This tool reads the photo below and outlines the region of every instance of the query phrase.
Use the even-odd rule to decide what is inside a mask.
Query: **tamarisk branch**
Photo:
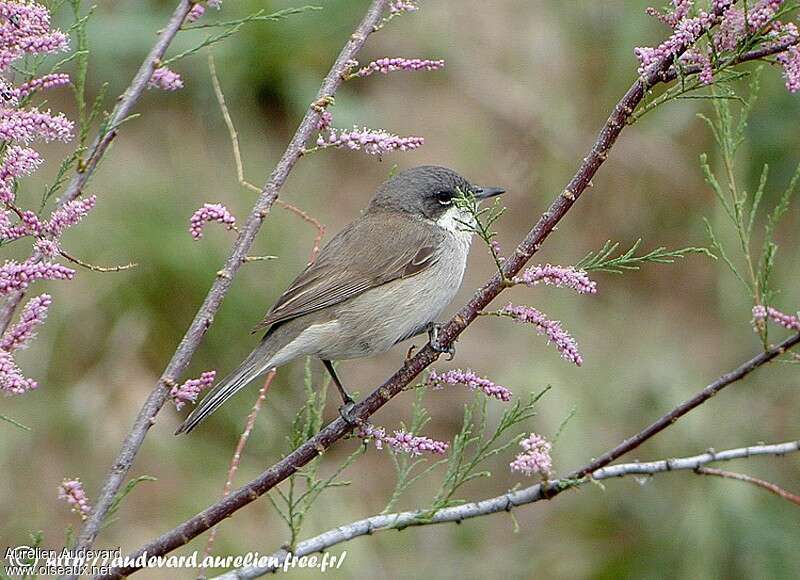
[[[636,80],[616,105],[600,132],[592,148],[571,180],[511,255],[503,263],[503,272],[492,277],[439,333],[439,345],[445,348],[453,344],[458,337],[505,288],[503,281],[517,275],[587,188],[648,90],[668,79],[675,60],[689,48],[686,42],[676,44],[674,52],[653,63],[642,76]],[[291,453],[250,482],[188,520],[139,549],[135,554],[162,555],[183,545],[259,497],[289,477],[351,431],[353,427],[341,418],[337,418]],[[353,408],[351,415],[358,421],[363,422],[400,392],[428,366],[438,359],[439,353],[427,344],[389,379]],[[185,339],[191,341],[189,347],[182,344],[175,356],[183,363],[167,369],[182,370],[185,366],[184,354],[191,354],[199,341],[190,331]],[[153,414],[145,417],[147,424],[139,434],[142,438],[165,395],[157,388],[151,397],[157,405]],[[271,190],[270,184],[281,175],[282,160],[265,190],[267,208],[277,194],[277,189]],[[218,280],[208,298],[219,301],[230,283]],[[135,567],[113,569],[107,578],[119,578],[134,572]],[[317,116],[310,110],[298,133],[309,126],[309,114],[315,122]],[[134,440],[125,472],[141,442],[140,438],[137,444]],[[240,239],[247,238],[252,228],[249,222]],[[757,367],[780,354],[781,350],[752,367]],[[714,13],[718,18],[725,9],[719,4]],[[287,155],[297,143],[297,134],[287,150]],[[796,340],[789,345],[782,344],[783,350],[796,344]],[[202,318],[205,303],[195,322]],[[221,294],[214,294],[218,286]],[[226,266],[226,272],[235,273]]]
[[[76,549],[91,548],[116,494],[120,488],[150,428],[168,396],[170,384],[175,384],[185,369],[201,342],[232,283],[233,278],[245,261],[252,244],[289,174],[302,155],[303,147],[317,128],[320,115],[343,81],[343,73],[364,45],[385,12],[388,0],[373,0],[361,22],[348,40],[323,82],[314,101],[309,108],[277,165],[265,183],[245,224],[240,233],[224,266],[219,272],[205,299],[155,387],[143,405],[110,471],[107,475],[95,506],[78,539]],[[183,0],[180,7],[192,3]]]
[[[335,528],[299,543],[291,555],[300,557],[326,550],[336,545],[364,536],[387,530],[401,530],[409,527],[448,523],[459,523],[464,520],[499,513],[508,512],[517,507],[552,498],[555,491],[574,488],[590,482],[629,476],[652,476],[669,472],[694,471],[701,474],[718,475],[754,483],[751,478],[711,468],[702,467],[711,463],[761,456],[782,456],[800,451],[800,440],[770,445],[759,445],[716,452],[709,451],[695,456],[662,460],[644,463],[636,462],[605,467],[579,479],[566,478],[553,480],[484,500],[442,509],[429,517],[429,512],[422,510],[379,515],[370,517]],[[279,570],[280,566],[254,566],[235,570],[216,576],[214,580],[243,580],[256,578]],[[796,504],[798,497],[783,490],[776,491],[774,484],[757,480],[760,487],[771,486],[768,490]],[[289,554],[287,550],[281,549],[271,555],[272,560],[282,563]]]

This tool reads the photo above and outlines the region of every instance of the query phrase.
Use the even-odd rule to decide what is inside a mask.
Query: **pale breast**
[[[435,263],[418,274],[382,285],[344,303],[336,308],[337,332],[319,352],[319,357],[335,360],[368,356],[384,352],[400,341],[423,332],[429,323],[436,321],[460,288],[466,266],[471,236],[459,231],[448,230],[438,251]]]

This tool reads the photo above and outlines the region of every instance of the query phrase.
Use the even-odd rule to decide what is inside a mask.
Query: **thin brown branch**
[[[224,94],[217,73],[213,54],[209,51],[208,60],[208,66],[214,92],[229,135],[237,174],[237,180],[240,186],[244,187],[259,194],[260,189],[245,179],[244,168],[238,135],[234,122],[227,106]],[[317,234],[314,240],[309,260],[309,264],[314,261],[320,249],[321,241],[325,233],[325,227],[319,220],[292,204],[277,197],[275,203],[297,215],[317,230]]]
[[[637,79],[616,105],[599,134],[590,152],[586,155],[572,179],[515,250],[503,263],[503,272],[497,274],[478,290],[470,302],[465,306],[439,331],[439,343],[444,347],[452,345],[459,336],[506,287],[504,281],[519,273],[585,190],[591,185],[591,180],[608,157],[610,151],[636,108],[642,101],[647,89],[657,84],[673,63],[689,46],[684,44],[670,56],[659,61],[644,78]],[[134,552],[133,559],[146,552],[149,556],[165,554],[185,544],[217,523],[253,501],[289,477],[351,431],[353,426],[340,417],[330,423],[318,433],[252,481],[231,493],[226,499],[211,506]],[[399,393],[441,355],[428,344],[413,357],[405,361],[403,367],[355,407],[350,413],[357,422],[363,422]],[[134,572],[137,567],[114,568],[106,578],[119,578]],[[341,72],[347,64],[337,60],[340,65],[330,72],[339,75],[334,82],[341,83]],[[296,155],[300,156],[304,142],[293,141]],[[371,30],[362,29],[353,39],[362,40]],[[317,121],[319,112],[312,104],[313,122]],[[315,103],[328,103],[327,95],[323,95]],[[304,121],[303,128],[314,129]],[[717,15],[721,14],[722,8],[717,8]]]
[[[422,510],[378,515],[336,527],[307,540],[300,542],[292,552],[292,556],[300,557],[329,549],[334,546],[359,537],[389,530],[402,530],[409,527],[461,522],[465,520],[497,513],[511,513],[514,508],[552,498],[553,490],[572,489],[587,483],[631,476],[638,477],[692,470],[698,471],[710,463],[762,456],[782,456],[800,451],[800,441],[791,441],[784,443],[746,447],[680,458],[666,459],[644,463],[640,462],[615,465],[598,470],[589,477],[574,479],[565,478],[534,485],[491,498],[442,509],[431,515],[430,510]],[[248,580],[276,571],[282,564],[289,552],[284,548],[272,554],[271,561],[264,565],[235,569],[217,577],[213,580]]]
[[[185,370],[211,324],[224,298],[231,286],[233,278],[243,263],[262,225],[287,178],[302,154],[302,148],[316,130],[320,115],[319,108],[312,103],[308,108],[298,128],[258,197],[250,214],[225,263],[155,387],[146,400],[125,440],[115,461],[105,479],[94,508],[79,537],[76,549],[88,548],[92,546],[111,505],[159,412],[167,398],[169,390],[166,385],[177,380]],[[360,24],[348,39],[321,86],[313,103],[327,102],[341,85],[341,72],[363,47],[374,26],[380,19],[386,8],[388,0],[372,0]],[[133,572],[133,567],[112,572],[117,576]],[[221,501],[230,502],[235,493]]]
[[[796,505],[800,506],[800,496],[790,492],[781,487],[776,484],[748,475],[714,468],[704,467],[697,467],[694,472],[704,475],[708,475],[745,482],[756,486],[766,490]]]
[[[223,490],[223,498],[228,496],[232,487],[233,480],[238,469],[243,451],[249,438],[262,405],[265,399],[268,390],[277,372],[274,369],[268,373],[262,387],[259,391],[255,402],[248,416],[245,427],[238,441],[231,460],[227,477]],[[210,556],[218,529],[215,525],[210,531],[204,552],[204,557]]]
[[[80,195],[111,143],[118,133],[118,128],[127,118],[145,89],[154,69],[179,31],[181,25],[194,4],[193,0],[180,0],[163,31],[143,62],[130,84],[119,98],[117,103],[110,115],[104,131],[98,134],[88,151],[88,157],[80,161],[78,169],[64,193],[57,201],[56,207],[60,208],[66,203],[75,199]],[[0,334],[6,330],[24,295],[22,292],[15,292],[8,297],[0,312]],[[30,260],[38,261],[43,257],[35,249]]]
[[[59,249],[59,254],[67,260],[87,269],[98,272],[117,272],[131,269],[139,265],[136,263],[129,263],[125,265],[107,267],[99,266],[86,262],[70,254],[63,249]]]
[[[776,346],[759,354],[732,371],[722,376],[707,386],[695,396],[681,404],[635,435],[627,439],[611,450],[605,453],[582,468],[570,474],[570,477],[578,478],[595,471],[634,449],[661,431],[673,424],[681,417],[708,400],[726,387],[740,380],[761,366],[768,363],[800,343],[800,332],[788,338]]]

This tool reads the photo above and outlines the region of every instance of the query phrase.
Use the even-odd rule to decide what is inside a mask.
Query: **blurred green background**
[[[54,295],[49,321],[19,363],[42,386],[25,396],[3,399],[1,412],[33,428],[30,433],[0,423],[0,544],[25,544],[30,531],[43,530],[46,546],[60,546],[65,528],[81,523],[56,496],[62,477],[81,477],[93,499],[132,422],[201,302],[234,237],[213,224],[202,241],[193,241],[187,230],[189,215],[204,202],[222,202],[243,220],[255,196],[237,185],[230,143],[212,92],[204,53],[175,64],[187,86],[176,94],[149,90],[135,109],[143,115],[125,125],[88,189],[100,197],[96,211],[65,237],[65,248],[96,264],[140,263],[134,270],[106,275],[82,270],[72,283],[36,284]],[[501,243],[511,249],[570,178],[617,99],[635,78],[634,46],[657,44],[666,31],[644,13],[646,2],[426,1],[419,12],[396,20],[370,39],[361,62],[387,55],[446,59],[443,72],[394,74],[346,83],[332,108],[337,127],[357,123],[426,138],[424,148],[379,159],[351,151],[329,151],[302,159],[280,195],[321,219],[330,235],[354,218],[392,168],[432,163],[453,167],[478,183],[505,186],[508,211],[499,224]],[[800,574],[800,512],[761,489],[686,472],[659,476],[642,484],[629,479],[591,486],[515,511],[520,532],[506,514],[451,525],[377,534],[333,549],[348,551],[346,564],[330,578],[496,577],[615,578],[797,578]],[[501,299],[534,305],[561,321],[579,341],[586,363],[575,369],[530,329],[499,320],[478,320],[459,341],[457,360],[436,364],[437,370],[468,366],[523,395],[553,385],[527,429],[551,436],[574,405],[578,412],[554,447],[555,470],[562,475],[613,446],[758,351],[748,297],[722,264],[698,255],[671,265],[651,265],[623,276],[598,274],[599,294],[585,297],[546,288],[514,290]],[[642,236],[644,248],[708,245],[701,218],[707,216],[731,245],[735,240],[699,170],[698,154],[715,154],[708,130],[695,114],[710,111],[706,100],[673,101],[626,131],[590,188],[535,259],[569,265],[610,239],[629,245]],[[260,184],[272,169],[338,51],[366,7],[367,1],[323,0],[324,9],[276,23],[251,24],[215,49],[220,78],[240,134],[248,179]],[[131,550],[199,511],[220,496],[231,455],[257,391],[254,384],[188,438],[171,436],[182,415],[165,405],[131,472],[159,478],[134,490],[98,544]],[[796,365],[774,364],[729,389],[626,458],[654,459],[796,438],[800,380]],[[314,231],[295,216],[276,207],[259,236],[253,253],[278,255],[280,259],[244,266],[186,376],[232,369],[255,343],[248,331],[306,263]],[[173,7],[173,1],[100,0],[90,26],[90,92],[108,80],[112,96],[125,88]],[[772,167],[766,202],[773,204],[800,159],[799,99],[786,93],[778,69],[769,69],[740,155],[740,181],[752,191],[764,162]],[[395,480],[390,456],[373,449],[343,475],[352,485],[327,492],[307,518],[302,538],[382,510]],[[292,416],[302,403],[302,362],[279,371],[249,442],[235,483],[246,482],[282,456]],[[289,539],[284,525],[264,497],[221,524],[214,553],[271,552]],[[795,251],[800,212],[793,206],[779,233],[778,306],[792,313],[799,305],[800,253]],[[428,394],[425,402],[434,418],[426,434],[449,441],[457,431],[469,392],[455,388]],[[407,344],[379,357],[340,365],[345,383],[363,395],[400,366]],[[800,457],[752,460],[729,466],[799,491]],[[493,477],[468,484],[461,497],[483,498],[527,482],[508,471],[511,451],[489,464]],[[453,313],[493,271],[488,254],[477,245]],[[373,421],[390,429],[408,419],[413,395],[395,398]],[[263,7],[274,11],[300,2],[228,1],[217,18],[232,19]],[[23,185],[34,199],[68,148],[45,147],[50,164]],[[411,489],[399,508],[426,506],[441,471]],[[328,473],[357,443],[347,440],[324,457],[322,470]],[[48,106],[75,116],[70,94],[64,90],[49,95]],[[203,36],[182,33],[171,52],[190,47]],[[182,550],[204,549],[205,535]],[[164,571],[144,571],[141,578],[167,577]],[[490,416],[496,420],[503,404],[492,401]],[[297,577],[316,577],[317,571],[295,571]],[[321,381],[323,370],[316,361],[312,372]]]

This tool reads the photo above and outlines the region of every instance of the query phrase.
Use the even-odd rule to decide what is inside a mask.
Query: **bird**
[[[380,186],[364,212],[329,241],[310,265],[300,273],[252,332],[266,330],[266,334],[244,361],[212,389],[178,428],[175,435],[189,432],[254,379],[297,358],[310,355],[319,357],[344,401],[339,413],[349,422],[354,401],[337,376],[332,361],[369,357],[386,352],[400,342],[428,331],[431,346],[440,352],[451,352],[439,346],[437,319],[455,296],[462,283],[473,234],[474,217],[458,199],[469,194],[478,202],[505,193],[503,188],[475,186],[452,169],[427,164],[398,172]]]

